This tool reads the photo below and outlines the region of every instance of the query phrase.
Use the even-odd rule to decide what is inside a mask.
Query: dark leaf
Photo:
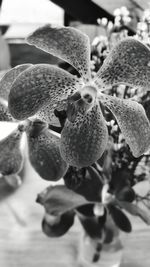
[[[43,192],[39,194],[37,198],[37,202],[43,205],[44,205],[46,212],[47,212],[53,215],[60,215],[66,212],[74,209],[82,205],[89,203],[85,198],[77,194],[71,190],[67,189],[66,187],[62,185],[60,185],[53,187],[51,186],[47,188]]]
[[[101,192],[103,185],[101,178],[99,174],[95,168],[91,166],[90,165],[87,169],[88,171],[88,175],[87,173],[86,178],[82,183],[82,184],[79,189],[75,192],[83,194],[86,199],[90,201],[101,201]]]
[[[99,217],[94,215],[93,210],[94,206],[93,204],[89,204],[80,207],[76,210],[77,212],[78,217],[84,229],[91,238],[101,238],[104,230],[104,226],[106,219],[106,211],[105,209],[104,215],[100,216]]]
[[[121,201],[133,202],[135,199],[135,193],[133,189],[127,186],[125,187],[121,190],[122,191],[116,193],[116,198]]]
[[[78,169],[77,167],[69,166],[69,167],[66,173],[63,178],[64,178],[65,185],[70,189],[80,194],[80,192],[77,192],[78,188],[82,187],[83,180],[85,179],[86,172],[86,168],[84,168]],[[82,195],[82,192],[81,193]]]
[[[125,214],[118,208],[116,206],[110,205],[109,206],[109,210],[112,217],[115,223],[118,227],[120,229],[123,231],[127,232],[127,233],[131,232],[132,228],[131,224],[129,220]]]
[[[111,243],[113,240],[114,234],[112,229],[108,228],[105,230],[105,236],[104,243],[107,244]]]
[[[122,169],[124,170],[117,170],[114,174],[113,172],[112,177],[110,185],[111,188],[114,193],[120,192],[121,190],[128,186],[130,186],[130,183],[131,175],[130,171],[126,170]]]
[[[88,167],[86,173],[84,168],[78,170],[77,168],[71,166],[70,168],[69,166],[69,170],[64,177],[65,183],[67,186],[71,184],[71,186],[74,180],[74,187],[68,187],[77,193],[80,194],[90,201],[100,201],[101,199],[101,192],[103,184],[102,183],[100,175],[94,167]],[[75,183],[76,181],[76,185]]]
[[[123,201],[119,201],[119,205],[124,209],[130,213],[131,215],[138,216],[147,224],[150,225],[150,214],[147,213],[150,211],[145,211],[147,210],[142,209],[136,205],[134,204]]]
[[[60,216],[61,217],[57,216],[59,218],[56,218],[56,223],[52,222],[52,225],[48,220],[47,222],[46,217],[43,219],[42,224],[42,229],[45,234],[50,237],[59,237],[65,234],[72,226],[74,222],[74,212],[70,211],[70,212],[65,213]]]

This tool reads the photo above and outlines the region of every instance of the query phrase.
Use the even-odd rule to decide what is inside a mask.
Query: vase
[[[98,228],[99,222],[96,216],[90,212],[87,217],[82,209],[77,212],[79,219],[83,227],[82,235],[81,236],[79,246],[78,261],[79,267],[95,267],[99,266],[104,267],[120,267],[123,253],[123,247],[122,243],[120,239],[120,233],[118,229],[114,223],[110,215],[108,215],[105,223],[104,228]],[[94,234],[92,233],[94,228]],[[96,234],[97,231],[97,236]]]

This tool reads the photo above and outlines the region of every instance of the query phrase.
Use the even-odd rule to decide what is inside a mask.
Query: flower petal
[[[128,218],[120,209],[113,205],[109,205],[109,212],[110,212],[113,219],[115,223],[118,227],[120,229],[123,231],[127,232],[128,233],[132,231],[132,226]]]
[[[29,152],[29,159],[33,167],[36,171],[41,177],[42,178],[48,181],[56,181],[62,178],[65,174],[68,168],[67,164],[66,163],[62,158],[60,154],[60,148],[59,150],[60,142],[60,137],[57,136],[49,130],[48,130],[44,124],[44,123],[38,121],[34,121],[32,125],[28,127],[27,136]]]
[[[13,119],[11,115],[8,110],[7,101],[4,100],[0,98],[0,121],[12,121]]]
[[[14,174],[10,175],[5,175],[4,178],[7,184],[11,187],[15,189],[19,187],[20,185],[21,187],[22,182],[22,178],[17,174]]]
[[[9,97],[9,110],[13,117],[19,120],[22,120],[34,115],[37,112],[45,107],[49,104],[49,109],[54,110],[57,106],[57,102],[64,99],[78,88],[79,83],[79,79],[75,77],[67,72],[55,66],[50,65],[46,64],[38,64],[33,66],[22,72],[14,82],[11,89]],[[45,110],[45,114],[50,111]]]
[[[67,108],[67,99],[63,99],[65,100],[58,100],[54,107],[53,107],[51,102],[47,103],[47,105],[43,105],[45,106],[37,112],[34,116],[36,119],[39,119],[46,122],[51,124],[52,125],[56,126],[60,126],[60,122],[58,118],[58,117],[55,116],[54,109],[57,109],[59,111],[66,110]]]
[[[109,54],[100,70],[98,72],[95,78],[95,83],[100,87],[108,87],[117,84],[122,83],[131,86],[141,87],[145,89],[150,89],[150,51],[147,46],[135,39],[131,38],[127,38],[118,43],[112,50]]]
[[[4,98],[4,99],[8,100],[8,97],[12,84],[19,74],[28,68],[32,66],[32,64],[22,64],[20,65],[19,65],[11,69],[7,72],[6,73],[2,78],[0,81],[0,97]]]
[[[17,173],[21,170],[23,163],[23,157],[20,145],[21,145],[22,133],[24,132],[18,128],[17,128],[6,137],[0,141],[0,173],[4,175],[9,175]]]
[[[150,143],[150,123],[147,117],[144,109],[141,104],[131,100],[123,99],[107,95],[101,95],[101,100],[110,110],[114,115],[115,116],[119,126],[132,152],[134,157],[138,157],[140,156],[148,150]]]
[[[52,223],[52,225],[47,219],[47,214],[44,218],[42,222],[42,229],[45,234],[49,237],[58,237],[62,236],[71,228],[74,223],[74,217],[75,213],[72,211],[70,211],[65,213],[60,216],[57,216],[55,217],[56,223]],[[55,216],[52,216],[52,220],[54,220],[53,217]],[[49,217],[50,217],[49,213],[48,216]]]
[[[103,153],[107,144],[108,136],[107,127],[99,105],[96,104],[94,107],[85,114],[78,113],[78,114],[74,122],[67,120],[61,134],[61,148],[60,146],[62,156],[66,162],[70,165],[81,168],[84,167],[89,166],[99,159]]]
[[[135,204],[124,201],[120,201],[118,202],[120,206],[121,207],[131,214],[131,215],[140,217],[146,224],[150,225],[150,216],[149,211],[146,210],[141,208]]]
[[[43,27],[38,29],[26,39],[31,44],[49,53],[66,61],[74,67],[77,69],[80,74],[84,79],[86,81],[90,79],[90,44],[88,36],[84,34],[78,30],[74,28],[68,27],[52,27],[51,25],[47,25]]]
[[[135,200],[135,193],[133,189],[128,186],[125,187],[121,190],[117,192],[116,193],[116,197],[119,201],[123,201],[132,202]]]
[[[43,205],[44,205],[46,212],[53,215],[60,215],[73,209],[85,204],[89,203],[85,198],[80,195],[77,194],[71,190],[67,189],[66,186],[60,185],[52,187],[52,186],[46,188],[46,190],[45,190],[39,194],[38,193],[37,202],[39,203]]]
[[[104,229],[104,223],[105,225],[107,214],[105,209],[104,211],[104,215],[100,216],[101,217],[95,216],[94,217],[93,208],[94,210],[94,205],[90,204],[86,205],[84,205],[80,207],[76,210],[78,217],[84,229],[88,235],[92,238],[102,238],[102,236]]]

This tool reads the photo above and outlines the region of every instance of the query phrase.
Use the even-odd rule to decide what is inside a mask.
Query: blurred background
[[[115,9],[125,5],[128,8],[133,17],[128,29],[132,33],[135,29],[143,10],[149,7],[149,0],[117,0],[113,1],[107,0],[66,0],[12,0],[0,0],[0,28],[2,37],[0,43],[0,65],[1,70],[9,68],[10,64],[12,67],[21,63],[25,63],[29,62],[34,63],[42,62],[54,64],[58,61],[51,56],[25,44],[25,38],[28,34],[41,25],[48,23],[68,26],[69,25],[79,28],[88,34],[92,42],[95,36],[98,36],[103,30],[97,23],[98,18],[106,17],[108,20],[113,21],[114,17],[113,13]],[[9,47],[5,44],[7,43]]]

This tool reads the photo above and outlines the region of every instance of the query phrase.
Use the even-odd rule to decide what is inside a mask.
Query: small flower
[[[118,8],[114,10],[115,21],[114,25],[115,23],[115,26],[119,27],[125,25],[127,25],[131,20],[130,14],[128,9],[127,8],[123,6],[124,7],[119,8],[121,9]]]
[[[35,31],[26,39],[29,43],[68,62],[79,72],[79,78],[55,66],[44,64],[38,64],[28,68],[18,75],[12,85],[9,96],[9,109],[12,116],[19,120],[23,120],[29,117],[35,116],[50,123],[55,118],[54,110],[68,109],[69,119],[67,119],[61,134],[61,143],[60,147],[62,157],[68,164],[79,167],[88,166],[100,158],[106,148],[108,137],[107,127],[99,103],[103,104],[113,113],[124,136],[134,156],[138,157],[147,151],[149,146],[150,134],[150,124],[148,119],[142,106],[131,99],[122,99],[104,94],[104,90],[110,88],[114,85],[125,84],[134,87],[140,87],[141,89],[148,90],[150,83],[150,69],[149,65],[150,59],[150,50],[140,42],[132,38],[127,38],[118,43],[110,52],[94,79],[91,78],[90,65],[90,43],[87,36],[74,28],[68,27],[53,27],[47,25]],[[76,100],[77,95],[79,96]]]

